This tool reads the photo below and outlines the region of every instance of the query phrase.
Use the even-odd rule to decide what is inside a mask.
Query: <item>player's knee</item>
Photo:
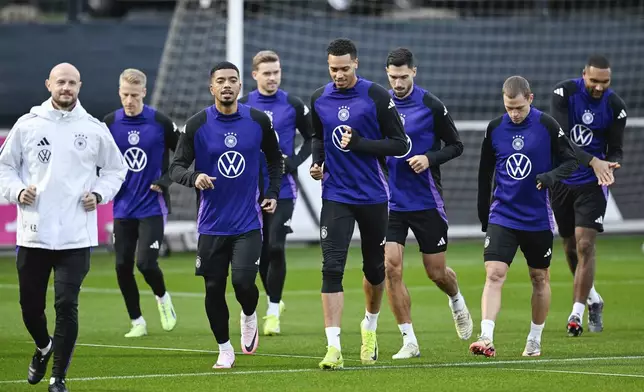
[[[150,260],[142,259],[144,260],[137,261],[137,269],[145,276],[151,273],[155,273],[160,270],[158,263],[156,260]]]
[[[398,280],[402,279],[403,257],[402,251],[403,247],[400,244],[388,242],[385,246],[385,274],[387,279],[392,280]]]
[[[117,276],[133,275],[133,264],[128,265],[127,263],[117,261],[115,268]]]
[[[377,264],[370,264],[364,263],[363,268],[363,272],[366,279],[370,284],[375,286],[380,284],[384,281],[385,277],[385,266],[384,261]]]
[[[398,282],[402,280],[402,263],[396,263],[392,262],[388,259],[386,259],[385,264],[385,275],[387,280],[395,282]]]
[[[594,241],[591,239],[582,237],[577,240],[576,246],[577,254],[585,258],[591,256],[594,251]]]
[[[543,288],[547,285],[549,281],[548,274],[546,269],[532,269],[530,272],[530,277],[532,284],[534,288]]]
[[[445,262],[440,256],[432,254],[433,255],[423,255],[423,260],[426,272],[428,276],[433,282],[440,283],[444,282],[447,278],[447,270]]]
[[[58,292],[55,299],[54,307],[56,311],[57,317],[67,318],[77,316],[78,302],[78,295],[79,289],[72,285],[66,285],[57,287]]]
[[[343,279],[343,272],[344,272],[342,268],[330,268],[323,266],[322,275],[322,293],[335,293],[343,291],[343,287],[342,283]]]
[[[255,271],[243,269],[236,269],[232,271],[231,281],[235,291],[240,290],[246,290],[251,288],[255,283],[257,273]]]
[[[44,314],[45,308],[45,301],[22,300],[21,298],[20,302],[22,314],[24,320],[32,320],[40,317]]]
[[[214,277],[210,276],[204,276],[205,285],[206,297],[217,295],[221,295],[221,296],[225,295],[226,281],[227,277],[221,278]]]
[[[447,279],[447,270],[444,265],[429,265],[426,269],[427,274],[430,279],[431,280],[436,283],[444,283]]]
[[[271,259],[271,263],[276,262],[277,260],[278,263],[282,262],[284,258],[285,248],[285,244],[278,241],[278,242],[270,244],[269,249],[269,254]]]
[[[498,285],[502,285],[506,279],[507,273],[507,267],[498,266],[500,267],[490,267],[486,268],[486,284]]]

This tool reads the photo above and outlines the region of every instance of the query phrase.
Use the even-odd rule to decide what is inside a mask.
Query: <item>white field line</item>
[[[218,351],[214,350],[192,349],[178,348],[156,347],[137,346],[115,345],[94,344],[86,343],[77,343],[76,346],[94,347],[101,348],[108,348],[129,349],[142,350],[165,351],[185,352],[204,353],[218,354]],[[322,359],[322,357],[285,354],[278,354],[256,353],[255,352],[254,356],[274,357],[283,358],[313,359],[318,360]],[[345,361],[353,361],[360,362],[360,360],[350,359],[345,359]],[[236,355],[245,355],[240,352],[236,352]],[[29,344],[33,344],[33,342],[28,342]]]
[[[99,288],[82,286],[81,293],[121,295],[121,290],[114,288]],[[617,285],[621,286],[628,285],[640,285],[644,284],[644,279],[634,279],[636,280],[614,281],[596,281],[595,283],[600,286],[613,286]],[[285,290],[282,295],[296,297],[302,295],[312,295],[319,296],[321,292],[318,288],[314,290]],[[181,298],[204,298],[204,292],[174,292],[170,292],[172,297]],[[439,289],[428,279],[427,285],[417,286],[410,286],[407,288],[413,292],[435,291]],[[527,282],[510,282],[504,284],[504,289],[520,289],[532,287],[530,282],[526,278]],[[550,282],[551,287],[572,287],[572,280],[569,282]],[[19,286],[16,284],[0,284],[0,289],[11,290],[18,290]],[[481,291],[484,281],[481,281],[481,286],[476,286],[462,287],[461,289],[465,291],[474,290]],[[363,288],[344,289],[344,293],[363,293]],[[151,291],[147,290],[140,290],[141,295],[153,295]],[[234,293],[230,292],[226,296],[234,296]],[[53,291],[53,287],[49,287],[49,291]]]
[[[606,376],[613,377],[643,378],[644,378],[644,374],[635,374],[613,373],[596,372],[580,371],[552,370],[544,369],[531,369],[509,368],[494,368],[494,370],[516,371],[521,372],[531,372],[554,373],[580,375]]]
[[[608,361],[641,360],[644,356],[610,356],[612,357],[571,358],[523,360],[488,361],[482,362],[462,362],[430,364],[388,365],[365,366],[355,367],[345,367],[342,371],[364,371],[400,369],[418,369],[439,368],[462,367],[488,367],[497,365],[514,364],[560,363],[579,362]],[[269,374],[303,373],[320,372],[322,371],[316,368],[302,368],[300,369],[284,369],[262,370],[234,371],[218,371],[194,373],[177,373],[111,376],[89,377],[69,378],[68,381],[94,381],[117,380],[145,379],[156,378],[198,377],[201,376],[223,376],[246,375]],[[23,380],[1,380],[0,384],[13,384],[24,383],[27,381]]]

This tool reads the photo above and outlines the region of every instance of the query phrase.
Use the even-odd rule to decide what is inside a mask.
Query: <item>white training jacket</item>
[[[54,109],[50,98],[41,105],[33,107],[28,114],[22,116],[13,127],[0,150],[0,194],[10,202],[17,204],[17,246],[56,250],[84,248],[98,245],[97,211],[85,212],[81,200],[85,192],[95,192],[102,197],[101,204],[106,204],[117,194],[127,174],[127,167],[120,151],[106,125],[90,115],[78,101],[72,111],[66,112]],[[19,193],[30,185],[36,185],[36,202],[31,206],[18,203]],[[102,169],[97,177],[97,167]]]

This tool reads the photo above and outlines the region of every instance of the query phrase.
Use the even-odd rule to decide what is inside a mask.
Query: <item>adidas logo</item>
[[[160,242],[156,241],[150,245],[150,249],[158,249],[160,248],[159,243]]]
[[[602,224],[603,224],[603,217],[602,216],[598,217],[595,221],[595,223]]]
[[[551,249],[550,247],[544,256],[543,256],[544,258],[548,257],[552,254]]]
[[[384,246],[386,243],[386,238],[387,237],[383,238],[383,240],[380,244],[380,246]]]
[[[438,243],[437,246],[442,246],[446,244],[444,237],[441,237],[441,238]]]
[[[622,119],[627,117],[627,114],[625,110],[623,108],[617,118],[618,119]]]
[[[393,99],[390,99],[388,107],[388,109],[391,109],[395,107],[395,103],[394,103]]]
[[[48,138],[44,138],[42,139],[41,139],[37,145],[38,146],[49,146],[50,144],[48,140],[46,139]]]
[[[554,90],[554,94],[556,94],[562,97],[564,96],[563,88],[558,88]]]

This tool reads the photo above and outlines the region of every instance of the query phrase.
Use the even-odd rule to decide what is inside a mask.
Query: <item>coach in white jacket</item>
[[[78,333],[78,297],[81,284],[89,269],[90,248],[98,245],[96,205],[109,202],[119,190],[127,174],[127,167],[117,146],[107,127],[84,110],[77,98],[81,85],[79,72],[73,65],[64,63],[53,68],[46,85],[52,96],[40,106],[34,107],[16,122],[0,151],[0,193],[11,202],[18,204],[17,233],[17,264],[23,320],[37,347],[29,367],[28,383],[37,384],[45,375],[49,358],[54,355],[50,392],[66,391],[65,377]],[[56,324],[53,339],[49,336],[45,314],[45,295],[52,268],[54,273]],[[97,176],[97,167],[102,168]]]

